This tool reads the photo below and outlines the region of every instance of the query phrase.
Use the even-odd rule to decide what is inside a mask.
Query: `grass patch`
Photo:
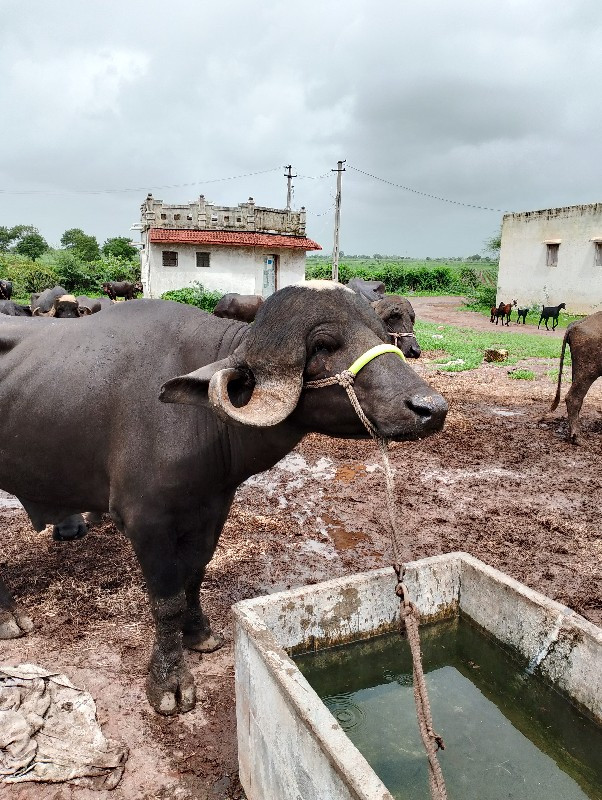
[[[532,370],[524,369],[517,369],[509,373],[509,378],[516,380],[535,380],[535,374]]]
[[[417,321],[414,328],[422,350],[443,350],[447,354],[436,360],[441,369],[448,371],[463,371],[475,369],[482,363],[485,349],[492,348],[508,349],[509,359],[499,366],[512,365],[525,358],[539,358],[556,359],[560,358],[561,342],[556,339],[550,339],[535,335],[517,335],[510,332],[493,331],[488,333],[450,326],[440,326],[435,323]]]

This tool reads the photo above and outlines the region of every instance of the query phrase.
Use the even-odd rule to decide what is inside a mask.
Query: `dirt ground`
[[[226,646],[212,655],[186,654],[199,691],[197,709],[178,718],[162,719],[149,710],[142,685],[153,634],[140,573],[126,541],[108,521],[92,530],[86,538],[74,543],[54,543],[49,533],[35,534],[22,509],[0,510],[0,534],[4,546],[0,566],[6,582],[35,621],[36,628],[28,637],[0,643],[2,663],[32,662],[62,671],[95,697],[104,734],[127,743],[131,753],[120,785],[110,793],[70,786],[29,784],[0,788],[1,800],[111,800],[243,798],[237,776],[231,605],[238,600],[385,565],[390,562],[382,478],[377,449],[371,442],[349,442],[313,435],[269,472],[254,477],[240,488],[204,584],[202,600],[216,630],[226,635]],[[440,373],[427,352],[415,366],[448,400],[450,409],[444,432],[421,442],[394,444],[391,449],[401,519],[417,558],[455,550],[465,550],[532,587],[572,607],[596,624],[602,624],[602,532],[600,524],[602,421],[602,385],[594,385],[584,403],[582,445],[575,447],[566,442],[566,421],[560,411],[539,422],[555,391],[547,373],[549,362],[525,361],[538,375],[535,381],[511,380],[505,366],[484,364],[479,370],[462,373]],[[461,314],[465,325],[478,315]],[[428,317],[416,302],[419,319]],[[436,321],[450,323],[447,313]]]

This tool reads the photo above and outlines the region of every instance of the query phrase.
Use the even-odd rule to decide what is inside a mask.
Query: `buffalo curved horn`
[[[233,406],[228,394],[228,384],[241,376],[241,372],[233,367],[220,370],[213,375],[209,383],[208,392],[209,401],[218,415],[226,422],[235,421],[246,426],[263,427],[274,426],[288,417],[296,407],[302,388],[302,374],[291,376],[257,374],[255,387],[248,403],[241,407]]]

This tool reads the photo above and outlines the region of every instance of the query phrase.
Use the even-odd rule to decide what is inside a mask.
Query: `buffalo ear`
[[[206,365],[190,373],[172,378],[162,385],[159,397],[160,401],[166,403],[174,403],[203,406],[209,406],[208,393],[208,386],[211,379],[220,370],[232,368],[230,357]]]

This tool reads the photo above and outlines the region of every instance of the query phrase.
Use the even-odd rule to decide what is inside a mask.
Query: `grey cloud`
[[[75,190],[158,186],[253,172],[289,163],[302,175],[330,174],[325,180],[296,179],[295,202],[308,207],[309,233],[331,250],[334,169],[338,158],[391,181],[461,202],[517,210],[598,200],[601,112],[597,97],[601,11],[597,3],[584,0],[557,9],[542,0],[529,3],[426,0],[420,3],[309,0],[296,8],[272,0],[252,5],[240,0],[219,4],[190,4],[177,8],[155,0],[85,4],[58,0],[5,4],[0,42],[0,102],[5,112],[0,160],[0,188],[39,189],[61,193]],[[460,255],[475,252],[500,223],[500,214],[450,205],[403,191],[348,170],[343,179],[342,244],[347,252],[384,252],[420,255]],[[56,243],[66,227],[80,226],[102,238],[127,232],[145,192],[114,195],[0,195],[0,224],[31,222]],[[154,191],[167,200],[189,200],[201,192],[218,202],[236,203],[251,195],[265,205],[283,205],[286,184],[281,171],[235,181]]]

